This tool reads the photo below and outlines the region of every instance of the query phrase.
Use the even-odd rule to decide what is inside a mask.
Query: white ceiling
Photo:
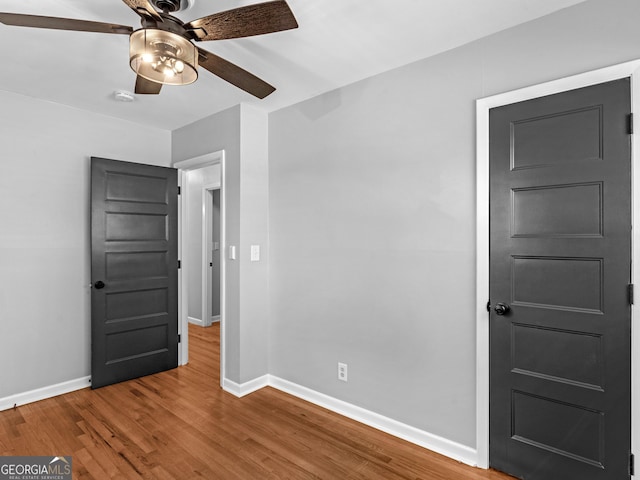
[[[172,130],[242,102],[272,111],[388,70],[444,51],[493,33],[584,1],[580,0],[287,0],[299,24],[299,29],[249,38],[198,43],[201,47],[223,57],[274,85],[278,90],[264,100],[259,100],[201,69],[199,79],[190,86],[164,86],[159,96],[137,96],[134,103],[115,102],[113,97],[114,90],[134,91],[135,75],[128,65],[128,36],[38,29],[0,25],[0,89],[96,112],[168,130]],[[139,28],[139,17],[120,0],[0,0],[0,11],[16,13],[65,17],[121,24]],[[260,2],[261,0],[192,0],[188,9],[175,15],[187,22],[216,12]]]

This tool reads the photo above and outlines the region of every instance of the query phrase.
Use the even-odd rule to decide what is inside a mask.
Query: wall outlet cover
[[[338,366],[338,379],[342,381],[347,382],[348,380],[348,367],[346,363],[340,363],[339,361]]]

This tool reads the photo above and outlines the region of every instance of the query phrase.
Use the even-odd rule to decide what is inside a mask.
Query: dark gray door
[[[630,79],[625,79],[497,108],[490,111],[490,302],[490,465],[525,480],[620,480],[629,478],[631,402],[631,350],[629,297],[631,237],[631,187],[629,119],[630,107]]]
[[[178,320],[177,309],[177,173],[175,169],[96,158],[92,158],[91,165],[92,311],[92,387],[99,387],[177,367]]]

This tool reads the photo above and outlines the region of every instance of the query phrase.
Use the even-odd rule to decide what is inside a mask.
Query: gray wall
[[[268,306],[267,259],[267,248],[262,262],[250,262],[250,244],[267,245],[268,231],[267,115],[245,105],[240,105],[206,118],[172,132],[172,157],[175,162],[223,150],[225,154],[224,184],[222,193],[225,210],[225,225],[226,245],[235,245],[237,249],[237,261],[226,261],[226,283],[225,300],[226,316],[224,320],[226,378],[237,383],[242,383],[268,373],[268,348],[267,335],[269,310]],[[226,249],[220,253],[227,255]]]
[[[436,56],[345,87],[269,115],[270,292],[271,296],[270,373],[468,446],[475,446],[475,99],[640,57],[640,3],[636,0],[593,0]],[[349,383],[337,381],[338,361],[349,365]]]
[[[240,237],[240,136],[241,108],[236,106],[176,130],[172,131],[172,158],[174,163],[214,152],[225,150],[226,163],[223,195],[226,209],[226,219],[225,232],[227,245],[238,245]],[[240,271],[238,262],[230,261],[226,265],[226,292],[225,305],[228,321],[225,322],[225,361],[227,377],[238,380],[240,368],[239,326],[240,308]],[[221,253],[226,255],[226,250]]]
[[[269,219],[268,120],[268,116],[254,108],[246,105],[242,105],[241,140],[241,172],[240,176],[241,194],[241,229],[240,252],[241,278],[241,316],[240,347],[242,356],[240,382],[246,382],[269,372],[268,361],[269,300],[268,276],[269,272]],[[250,262],[250,245],[259,245],[261,249],[261,258],[259,262]]]
[[[89,375],[89,256],[88,215],[89,155],[162,165],[221,150],[226,151],[225,193],[227,243],[238,246],[238,260],[227,264],[226,362],[228,379],[241,383],[270,373],[472,447],[475,442],[475,330],[474,326],[475,132],[474,102],[477,98],[633,59],[640,58],[640,3],[636,0],[593,0],[448,52],[320,96],[268,115],[242,104],[170,133],[0,91],[0,136],[4,169],[0,178],[0,338],[9,339],[0,350],[0,398]],[[336,362],[349,364],[349,383],[337,382]],[[262,262],[248,262],[251,244],[262,246]]]
[[[0,91],[0,144],[2,163],[0,178],[0,312],[0,398],[84,377],[90,375],[90,276],[89,193],[90,155],[165,166],[170,164],[170,132],[141,126],[112,118]]]

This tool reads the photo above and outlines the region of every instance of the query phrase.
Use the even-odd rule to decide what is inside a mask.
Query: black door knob
[[[97,289],[101,289],[105,287],[105,283],[102,281],[97,281],[96,283],[95,281],[94,287]]]
[[[510,311],[510,307],[507,305],[503,303],[499,303],[494,307],[494,312],[495,310],[496,314],[502,316],[506,314]]]

